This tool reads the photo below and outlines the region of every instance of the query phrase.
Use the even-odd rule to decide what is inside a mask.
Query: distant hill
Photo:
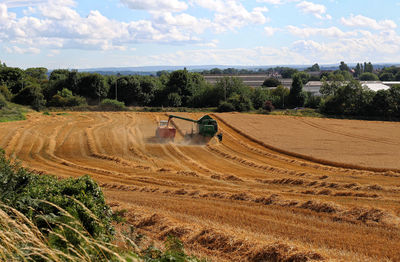
[[[115,67],[93,68],[78,69],[79,72],[93,72],[99,73],[105,75],[114,75],[118,74],[125,75],[156,75],[158,71],[171,71],[180,70],[185,68],[192,72],[200,72],[204,70],[209,70],[214,68],[225,69],[229,68],[253,70],[273,68],[276,67],[287,67],[294,68],[299,70],[303,70],[313,65],[280,65],[258,66],[250,66],[228,65],[189,65],[187,66],[154,66],[132,67]],[[339,64],[321,64],[320,66],[321,70],[336,70],[339,68]],[[398,66],[399,64],[382,63],[378,64],[373,64],[375,69],[379,69],[390,66],[394,65]],[[357,63],[349,63],[348,66],[351,67],[355,67]]]

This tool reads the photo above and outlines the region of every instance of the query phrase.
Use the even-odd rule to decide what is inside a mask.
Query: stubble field
[[[179,130],[175,143],[158,144],[153,135],[158,121],[168,117],[161,113],[125,113],[71,113],[51,116],[32,114],[24,121],[0,124],[0,145],[8,154],[22,160],[24,166],[36,171],[67,177],[89,174],[103,187],[109,203],[116,209],[128,209],[127,219],[151,240],[159,243],[169,235],[180,237],[190,253],[216,261],[295,261],[318,260],[358,261],[400,261],[400,163],[399,158],[400,124],[392,123],[233,114],[215,114],[224,137],[222,143],[212,140],[206,145],[191,145],[183,141],[182,135],[191,129],[191,125],[181,120],[174,121]],[[182,113],[184,117],[198,118],[203,115]]]

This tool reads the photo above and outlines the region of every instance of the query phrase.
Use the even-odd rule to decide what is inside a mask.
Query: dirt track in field
[[[313,134],[305,137],[329,138],[328,148],[335,141],[358,144],[360,140],[374,138],[380,140],[370,142],[380,149],[389,143],[399,147],[396,141],[386,133],[380,137],[378,133],[364,132],[353,123],[355,132],[332,126],[340,124],[326,120],[287,118],[278,119],[267,137],[256,125],[265,127],[264,119],[252,118],[246,115],[215,115],[224,135],[222,144],[212,139],[207,145],[189,145],[183,141],[182,134],[191,130],[191,125],[186,122],[174,120],[179,130],[175,143],[159,144],[153,138],[158,119],[166,119],[166,115],[161,113],[71,113],[67,115],[47,115],[33,114],[25,121],[0,124],[0,147],[4,148],[8,155],[18,157],[24,165],[34,170],[66,177],[90,174],[104,189],[108,200],[114,207],[128,210],[128,220],[155,242],[161,241],[170,234],[178,236],[184,241],[186,249],[191,253],[217,261],[280,261],[330,260],[355,261],[400,260],[400,172],[381,170],[383,166],[373,165],[369,168],[363,168],[361,155],[354,167],[344,160],[342,165],[322,165],[324,159],[339,164],[341,159],[327,158],[322,154],[314,161],[293,157],[294,145],[274,138],[279,130],[278,121],[293,129],[301,129],[300,122],[308,126]],[[312,150],[312,146],[299,133],[298,144],[305,143]],[[198,119],[202,114],[179,114]],[[396,170],[398,162],[392,161],[388,167]],[[308,152],[305,147],[295,152],[303,155]],[[340,148],[336,146],[334,155],[340,154]],[[291,132],[281,130],[281,134],[287,134]],[[368,143],[363,146],[368,149]]]

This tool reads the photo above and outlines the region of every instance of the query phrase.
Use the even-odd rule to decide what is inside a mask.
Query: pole
[[[115,100],[119,100],[117,98],[117,80],[116,78],[115,85]]]

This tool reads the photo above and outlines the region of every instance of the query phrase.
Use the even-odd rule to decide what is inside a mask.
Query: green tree
[[[81,75],[81,76],[76,94],[95,100],[96,99],[101,99],[107,97],[109,89],[109,87],[103,76],[97,73],[86,73]]]
[[[235,111],[241,112],[246,111],[253,109],[252,103],[250,99],[250,98],[243,94],[233,94],[228,100],[227,102],[231,104],[232,104],[235,109]]]
[[[339,66],[339,70],[342,71],[349,71],[349,68],[345,62],[341,61]]]
[[[353,80],[343,86],[340,86],[336,91],[334,95],[327,97],[326,101],[321,106],[320,110],[324,113],[332,115],[356,115],[354,116],[368,115],[371,102],[375,93],[367,88],[362,87],[358,81]]]
[[[289,102],[290,105],[296,107],[300,107],[304,106],[305,100],[305,96],[302,89],[303,89],[303,85],[301,77],[299,74],[295,74],[293,77],[293,81],[288,98]]]
[[[290,92],[290,90],[281,85],[276,88],[271,90],[271,95],[270,99],[271,99],[273,104],[275,108],[285,108],[288,104],[288,99]]]
[[[280,85],[282,83],[277,79],[272,77],[268,77],[270,78],[265,79],[262,85],[262,86],[267,87],[276,87]]]
[[[256,88],[252,91],[251,98],[252,103],[255,109],[258,109],[262,107],[267,99],[269,98],[269,90],[264,89],[266,88],[259,87],[257,88]]]
[[[374,73],[373,72],[373,64],[372,66],[371,62],[366,63],[365,61],[364,66],[364,72]]]
[[[282,76],[282,78],[292,78],[294,74],[295,74],[299,71],[296,69],[285,67],[281,69],[280,68],[280,73]]]
[[[216,88],[218,93],[223,94],[223,99],[226,100],[233,94],[239,94],[243,92],[245,92],[246,87],[241,79],[240,79],[236,77],[223,77],[219,79],[218,79],[215,85],[215,89]]]
[[[24,80],[24,75],[25,77],[24,71],[18,68],[5,67],[1,67],[0,70],[0,84],[5,84],[13,94],[15,94],[19,92],[24,86],[25,85]]]
[[[382,81],[393,81],[395,78],[393,74],[391,73],[386,72],[384,73],[379,75],[379,79]]]
[[[320,70],[320,68],[318,64],[319,63],[315,63],[315,64],[305,70],[305,71],[314,72],[319,72]]]
[[[8,87],[4,85],[0,85],[0,94],[3,95],[4,98],[8,101],[10,101],[12,98],[12,94],[8,88],[6,88]]]
[[[48,71],[47,68],[42,67],[38,67],[36,68],[29,68],[25,70],[25,74],[33,78],[40,80],[47,80],[47,75]]]
[[[386,117],[395,115],[395,112],[393,112],[393,103],[395,103],[392,98],[389,90],[378,90],[373,98],[371,105],[371,114],[378,116],[381,116]]]
[[[374,74],[369,72],[364,72],[366,73],[360,74],[362,75],[358,78],[362,81],[377,81],[379,80],[378,76]]]
[[[46,102],[42,93],[42,91],[39,85],[35,84],[29,84],[23,89],[13,98],[13,102],[24,105],[30,105],[33,109],[38,110],[42,109],[46,103]]]
[[[174,107],[178,107],[182,106],[181,96],[177,93],[169,93],[167,97],[168,106]]]

